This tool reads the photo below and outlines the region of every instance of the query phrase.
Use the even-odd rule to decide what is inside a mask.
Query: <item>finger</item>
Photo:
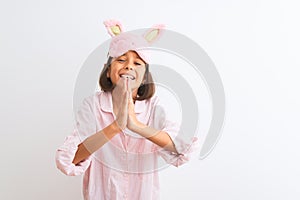
[[[131,92],[131,86],[132,80],[130,79],[128,79],[127,87],[127,91]]]
[[[123,106],[124,110],[127,110],[128,108],[128,101],[129,103],[128,97],[129,95],[127,91],[126,90],[125,95],[123,101]]]
[[[126,86],[126,81],[128,81],[124,78],[120,78],[117,83],[114,89],[114,93],[117,95],[119,95],[119,97],[124,98],[125,96],[125,91],[127,91]]]
[[[124,95],[125,98],[122,98],[121,102],[120,102],[121,104],[119,108],[119,115],[120,113],[119,117],[124,121],[125,120],[127,120],[128,110],[128,100],[126,92]]]
[[[119,78],[119,79],[116,84],[116,86],[121,87],[121,88],[124,87],[126,81],[125,78],[121,78],[123,77]]]
[[[130,92],[126,91],[126,96],[127,104],[129,99],[130,95],[129,97],[129,93]]]
[[[129,92],[128,99],[128,108],[130,111],[134,110],[134,105],[132,96],[132,92]]]
[[[129,102],[133,104],[132,91],[130,90],[128,92],[129,94],[128,99],[129,97]]]
[[[129,80],[130,79],[126,78],[126,86],[125,90],[128,91]]]

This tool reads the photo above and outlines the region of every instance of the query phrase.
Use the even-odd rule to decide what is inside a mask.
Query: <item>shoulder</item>
[[[160,107],[158,108],[163,108],[167,107],[166,101],[167,103],[167,101],[162,99],[157,95],[156,95],[152,97],[148,100],[149,105],[151,105],[151,107],[155,108]]]
[[[96,92],[95,93],[84,98],[83,103],[90,104],[94,104],[100,100],[104,98],[108,98],[109,93],[108,95],[107,92],[102,91],[98,91]]]
[[[149,99],[145,100],[144,100],[146,105],[147,105],[146,107],[148,108],[148,112],[152,113],[152,115],[157,117],[158,116],[164,116],[165,111],[164,107],[165,107],[162,103],[162,101],[161,101],[159,96],[155,95]]]
[[[181,121],[182,116],[182,112],[180,102],[177,101],[177,100],[169,98],[163,98],[157,95],[152,97],[149,103],[151,104],[152,112],[154,117],[158,119],[167,119],[167,120],[180,123]]]
[[[146,101],[149,105],[153,106],[157,105],[160,101],[159,96],[155,95],[149,99],[146,100]]]
[[[98,91],[84,98],[82,101],[79,105],[79,109],[85,109],[96,110],[101,107],[103,107],[100,105],[109,105],[110,99],[110,94],[106,92],[102,91]]]
[[[148,112],[152,112],[151,113],[155,112],[156,107],[160,104],[160,100],[158,96],[155,95],[150,98],[139,102],[138,101],[138,105],[142,105],[142,107],[146,108],[147,113]],[[137,108],[141,107],[139,106],[135,107]]]

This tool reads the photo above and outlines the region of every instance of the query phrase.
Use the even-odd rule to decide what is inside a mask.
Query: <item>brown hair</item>
[[[151,74],[149,71],[149,64],[146,63],[146,69],[144,77],[145,82],[140,85],[138,89],[137,96],[135,100],[143,100],[151,98],[154,95],[155,91],[155,85]],[[113,58],[111,57],[109,57],[107,62],[104,67],[100,75],[99,82],[99,84],[101,88],[104,92],[108,92],[113,90],[115,86],[113,84],[110,79],[110,78],[107,77],[107,73],[111,64]]]

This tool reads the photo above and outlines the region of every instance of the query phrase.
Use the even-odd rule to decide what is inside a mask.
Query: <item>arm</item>
[[[135,114],[133,101],[130,97],[128,104],[128,112],[127,127],[131,130],[146,138],[157,145],[167,150],[175,153],[178,154],[177,149],[176,151],[175,145],[173,141],[167,132],[160,130],[155,129],[144,124],[138,121]]]
[[[93,99],[89,98],[84,100],[78,112],[76,120],[76,127],[72,135],[68,136],[64,142],[62,146],[57,149],[55,158],[57,168],[65,174],[70,176],[74,176],[83,174],[90,165],[92,158],[89,156],[98,149],[120,132],[120,131],[125,125],[127,121],[127,114],[123,112],[128,108],[121,105],[116,116],[116,120],[101,131],[96,130],[96,118],[94,112]],[[81,138],[87,138],[82,142]],[[125,105],[128,101],[124,101]],[[89,135],[90,132],[93,135]]]
[[[168,163],[173,165],[177,167],[189,161],[192,155],[192,153],[196,151],[198,147],[197,138],[193,137],[190,141],[184,140],[182,137],[173,135],[178,128],[175,123],[166,122],[166,127],[159,131],[155,129],[145,125],[137,121],[137,125],[132,127],[132,131],[134,131],[154,143],[163,148],[162,151],[159,151],[159,155]]]
[[[167,132],[159,130],[157,130],[141,123],[137,121],[136,120],[135,125],[131,126],[130,129],[135,132],[146,138],[152,142],[163,148],[167,150],[175,153],[178,154],[178,153],[175,147],[174,143]]]
[[[197,143],[196,144],[197,138],[190,138],[190,139],[182,137],[179,133],[180,128],[179,123],[174,122],[170,120],[164,108],[156,103],[153,115],[154,120],[150,127],[144,124],[137,120],[134,110],[134,105],[131,99],[129,103],[129,111],[127,126],[129,129],[137,133],[146,138],[163,149],[158,152],[161,157],[169,164],[173,165],[177,167],[189,161],[191,157],[193,152],[195,152]]]
[[[78,145],[78,149],[72,162],[72,163],[76,165],[88,157],[100,148],[107,142],[117,134],[121,132],[126,126],[127,121],[128,97],[129,93],[125,89],[126,84],[128,84],[128,80],[121,79],[119,83],[115,88],[112,93],[113,101],[114,112],[116,113],[116,120],[112,123],[102,130],[86,138],[83,142]]]
[[[87,158],[89,156],[100,148],[107,142],[117,134],[121,131],[116,121],[115,121],[102,130],[94,134],[87,138],[81,143],[78,146],[78,148],[72,163],[76,165]]]

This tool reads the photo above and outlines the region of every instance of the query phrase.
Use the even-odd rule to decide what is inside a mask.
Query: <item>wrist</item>
[[[117,124],[115,120],[113,123],[112,123],[102,130],[102,132],[105,136],[107,139],[111,139],[112,138],[116,135],[121,132],[121,130],[119,126]]]
[[[111,124],[110,123],[111,129],[114,131],[112,132],[118,133],[123,131],[123,130],[116,120]]]
[[[132,131],[137,133],[141,133],[143,129],[144,129],[148,126],[138,121],[137,122],[133,124],[129,127],[128,128]]]

